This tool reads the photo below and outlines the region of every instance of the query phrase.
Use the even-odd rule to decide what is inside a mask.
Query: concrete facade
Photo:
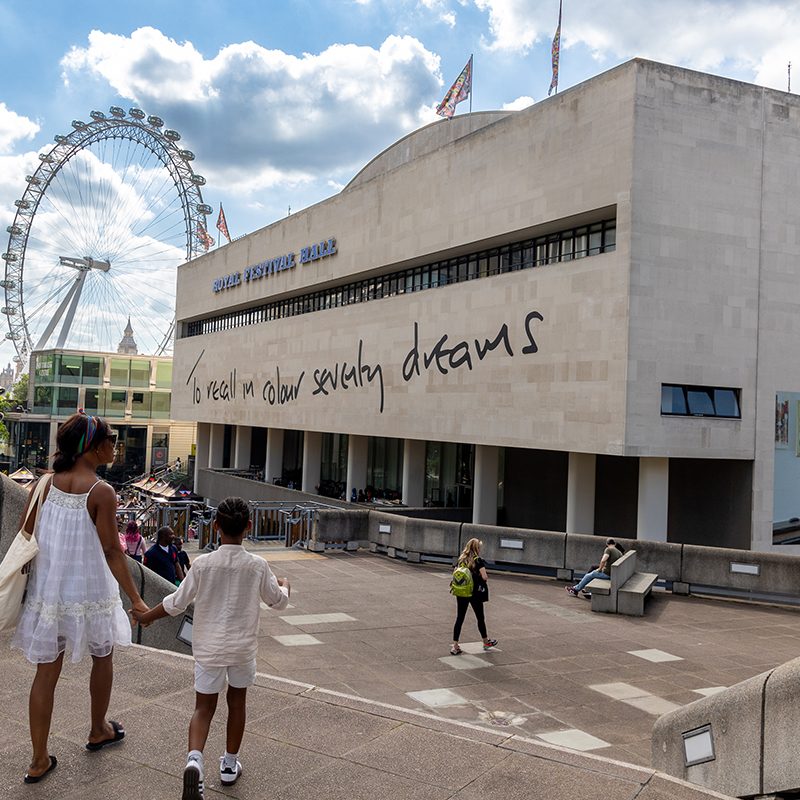
[[[800,100],[785,93],[636,59],[520,112],[473,115],[471,133],[464,119],[438,122],[405,138],[376,158],[341,193],[179,268],[172,403],[176,415],[198,425],[198,468],[234,465],[217,455],[225,426],[330,435],[471,446],[469,484],[457,477],[443,482],[473,507],[474,523],[494,518],[483,506],[502,483],[498,524],[743,549],[772,550],[772,498],[776,391],[800,391],[800,361],[795,344],[800,292],[792,273],[800,248],[793,209],[798,206]],[[360,286],[336,307],[314,310],[314,293],[472,255],[611,220],[616,243],[586,257],[541,264],[443,285],[407,282],[402,292],[367,301]],[[662,415],[662,386],[731,388],[736,392],[741,417]],[[296,298],[287,315],[253,323],[258,307]],[[351,442],[350,481],[370,459],[363,442]],[[482,445],[497,449],[501,470],[483,469]],[[317,463],[303,465],[305,491],[319,474]],[[593,510],[582,487],[594,480]],[[210,437],[207,463],[200,463],[204,436]],[[448,488],[439,483],[439,500],[444,506]],[[310,246],[320,257],[305,261]],[[419,497],[419,480],[407,494]],[[589,456],[597,457],[592,479]]]

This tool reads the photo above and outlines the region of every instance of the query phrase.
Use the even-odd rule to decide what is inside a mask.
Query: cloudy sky
[[[240,0],[234,3],[223,0],[138,0],[134,3],[0,0],[0,62],[4,79],[0,85],[0,219],[4,228],[14,220],[14,200],[20,197],[41,153],[53,146],[53,135],[70,133],[73,118],[88,119],[90,110],[138,106],[183,134],[181,145],[196,152],[195,170],[205,176],[204,199],[216,209],[223,202],[232,237],[247,233],[338,192],[376,154],[410,131],[435,120],[434,107],[474,53],[473,110],[520,108],[546,98],[550,79],[550,45],[558,20],[558,0]],[[723,0],[564,0],[560,89],[567,88],[635,56],[644,57],[786,90],[788,62],[795,61],[800,86],[800,1]],[[0,366],[9,361],[13,351],[5,340],[0,341]],[[456,113],[467,113],[467,102]]]

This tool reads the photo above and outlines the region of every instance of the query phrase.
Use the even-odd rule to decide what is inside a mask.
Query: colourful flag
[[[229,234],[223,209],[222,204],[220,204],[220,210],[218,218],[216,225],[217,229],[221,231],[228,241],[228,243],[231,243],[231,238]]]
[[[456,105],[470,96],[471,88],[472,64],[472,55],[468,62],[455,82],[445,96],[443,100],[436,109],[437,114],[444,117],[450,118],[454,115]]]
[[[552,80],[548,92],[548,97],[555,90],[557,93],[560,51],[561,24],[562,18],[562,4],[560,0],[559,9],[559,17],[557,30],[553,39],[551,51],[552,61]]]
[[[204,246],[206,251],[207,250],[214,245],[214,239],[210,236],[202,223],[198,221],[197,225],[197,229],[198,237],[200,241]]]

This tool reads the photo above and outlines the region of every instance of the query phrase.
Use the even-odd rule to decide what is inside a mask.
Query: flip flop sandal
[[[114,736],[99,742],[87,742],[86,749],[90,751],[98,751],[105,747],[116,743],[122,740],[125,736],[125,732],[121,725],[114,721],[109,721],[114,730]]]
[[[31,776],[26,773],[24,776],[24,783],[29,784],[37,783],[43,779],[48,773],[56,767],[57,763],[57,757],[50,755],[50,765],[45,771],[45,772],[38,776]]]

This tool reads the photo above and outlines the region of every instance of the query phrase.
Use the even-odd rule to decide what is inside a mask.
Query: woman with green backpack
[[[453,645],[450,651],[452,655],[459,655],[463,652],[459,645],[459,638],[468,607],[472,606],[483,643],[483,649],[488,651],[497,646],[497,639],[488,639],[484,615],[483,604],[488,601],[488,589],[485,562],[480,556],[482,542],[475,537],[468,541],[458,560],[451,585],[451,591],[457,598],[457,616],[454,628]]]

